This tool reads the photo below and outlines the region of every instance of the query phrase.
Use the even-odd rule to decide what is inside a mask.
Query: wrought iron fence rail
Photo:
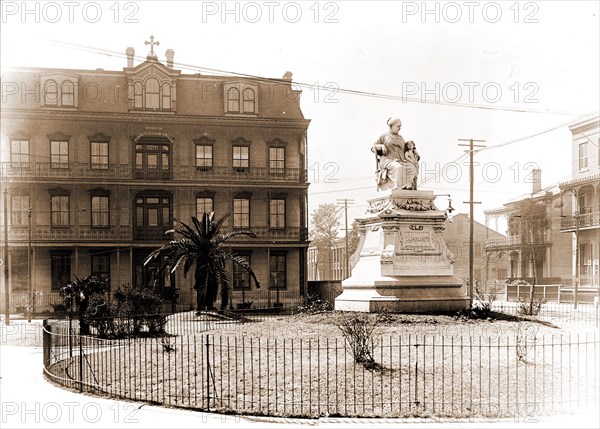
[[[408,416],[501,417],[548,414],[598,405],[600,340],[596,334],[565,336],[450,337],[441,335],[404,335],[379,337],[367,344],[371,359],[364,364],[357,364],[348,343],[340,338],[254,338],[240,334],[228,336],[209,333],[199,335],[117,340],[104,340],[70,333],[64,323],[60,325],[46,324],[44,332],[44,365],[47,375],[59,383],[84,391],[105,393],[117,397],[194,409],[281,416],[345,416],[400,417]]]

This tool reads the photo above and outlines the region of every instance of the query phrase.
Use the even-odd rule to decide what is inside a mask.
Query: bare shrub
[[[372,336],[375,329],[381,322],[381,315],[373,315],[358,313],[342,313],[343,315],[340,319],[337,325],[346,341],[346,346],[348,350],[352,355],[356,363],[363,365],[368,369],[380,369],[381,365],[374,361],[372,352],[373,348],[373,341]]]
[[[474,286],[474,295],[476,300],[475,304],[481,313],[488,314],[490,313],[494,302],[496,301],[498,293],[498,288],[495,283],[491,286],[482,288],[479,283],[480,282],[475,281]]]
[[[524,315],[537,316],[540,312],[543,306],[547,301],[547,300],[540,296],[536,296],[534,300],[525,300],[519,297],[518,306],[518,314]]]

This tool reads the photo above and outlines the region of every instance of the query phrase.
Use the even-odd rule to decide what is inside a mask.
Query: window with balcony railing
[[[283,229],[286,225],[285,221],[286,209],[286,200],[283,198],[274,198],[270,200],[269,207],[269,212],[270,216],[269,227],[272,229]]]
[[[30,141],[22,139],[11,139],[11,145],[10,160],[14,167],[29,167],[30,157]]]
[[[285,147],[269,147],[269,174],[285,174]]]
[[[109,228],[109,195],[91,195],[91,228]]]
[[[135,179],[158,180],[168,180],[171,176],[171,145],[168,143],[168,139],[160,138],[144,138],[135,144]]]
[[[251,279],[249,272],[240,265],[236,263],[233,263],[232,274],[233,286],[233,290],[248,290],[252,287],[250,283]],[[243,258],[247,263],[251,265],[251,251],[236,251],[236,255]]]
[[[137,195],[135,199],[135,214],[134,218],[135,228],[135,239],[140,240],[165,240],[165,231],[171,228],[173,222],[172,215],[172,199],[171,195],[165,192],[156,193],[154,192],[146,191]]]
[[[11,200],[11,224],[14,226],[27,226],[29,221],[28,217],[29,213],[30,206],[30,199],[29,195],[12,195]]]
[[[109,169],[109,142],[104,142],[92,141],[90,144],[90,164],[92,169]]]
[[[214,201],[212,196],[200,194],[196,198],[196,217],[200,219],[204,213],[210,213],[214,211]]]
[[[51,226],[54,228],[68,228],[70,225],[70,195],[51,195]]]
[[[286,263],[287,257],[286,253],[273,251],[269,256],[269,289],[286,289]]]
[[[69,167],[69,142],[65,140],[52,140],[50,143],[50,163],[51,168],[61,169],[65,169]]]
[[[233,199],[233,224],[234,228],[249,228],[250,224],[250,201],[249,197],[241,196]]]
[[[242,146],[234,145],[232,149],[232,164],[234,171],[241,172],[246,172],[249,167],[249,146]]]

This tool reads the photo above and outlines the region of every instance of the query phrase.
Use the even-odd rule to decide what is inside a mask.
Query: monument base
[[[392,190],[389,194],[370,200],[366,216],[359,219],[361,236],[357,250],[352,259],[352,276],[342,282],[343,293],[335,299],[335,310],[344,311],[373,312],[386,311],[412,313],[430,313],[455,312],[469,308],[470,300],[462,290],[462,281],[453,276],[453,257],[448,251],[442,235],[447,214],[437,209],[433,203],[434,196],[432,191]]]
[[[421,276],[417,278],[405,277],[381,277],[377,279],[362,280],[354,279],[342,282],[344,292],[335,299],[335,311],[375,312],[387,311],[405,313],[436,313],[457,312],[469,308],[469,298],[464,296],[461,282],[455,278],[443,276]]]

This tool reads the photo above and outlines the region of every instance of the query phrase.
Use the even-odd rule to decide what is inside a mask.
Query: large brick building
[[[136,66],[133,47],[126,50],[127,66],[118,71],[33,68],[15,68],[2,75],[2,199],[7,219],[2,214],[4,249],[8,248],[4,266],[14,309],[33,290],[39,304],[49,304],[61,286],[72,278],[93,274],[114,288],[123,284],[151,285],[155,267],[142,265],[147,253],[166,242],[165,232],[177,219],[188,223],[191,217],[214,210],[217,217],[231,214],[224,229],[250,229],[258,235],[256,239],[240,238],[230,244],[250,261],[264,287],[257,293],[245,274],[230,267],[234,289],[232,304],[239,300],[241,289],[258,306],[281,300],[289,305],[304,293],[306,282],[307,217],[306,136],[309,120],[305,119],[299,105],[299,93],[291,88],[291,72],[278,79],[185,74],[174,66],[172,49],[167,51],[164,65],[152,51]],[[186,280],[181,273],[158,281],[162,295],[183,308],[190,308],[195,301],[191,275]]]

